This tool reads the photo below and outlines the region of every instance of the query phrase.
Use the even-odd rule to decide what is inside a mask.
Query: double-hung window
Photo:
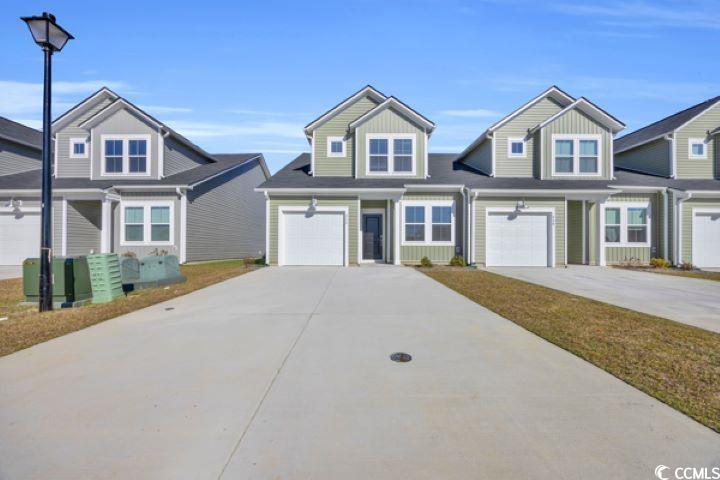
[[[574,136],[558,135],[553,135],[553,174],[560,176],[596,176],[601,174],[601,137],[594,135],[578,135]]]
[[[605,207],[604,212],[605,229],[604,236],[605,244],[610,247],[615,246],[650,246],[650,204],[612,204]]]
[[[688,157],[698,159],[703,159],[707,158],[707,146],[705,140],[701,138],[689,138],[688,141]]]
[[[150,137],[146,135],[117,136],[103,135],[102,140],[103,155],[102,162],[102,173],[106,175],[149,175],[150,150]]]
[[[406,245],[452,245],[454,241],[454,206],[452,201],[433,201],[429,202],[408,202],[403,205],[403,222],[402,243]]]
[[[373,134],[367,136],[367,175],[411,175],[415,173],[415,135],[393,134]]]
[[[123,202],[121,206],[122,210],[121,245],[172,245],[173,231],[173,202],[162,201],[144,202]]]

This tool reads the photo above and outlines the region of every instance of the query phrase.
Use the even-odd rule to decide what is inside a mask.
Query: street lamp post
[[[43,105],[42,182],[41,205],[41,237],[40,260],[39,293],[39,308],[40,312],[52,310],[52,289],[51,266],[52,236],[52,187],[51,164],[51,60],[53,52],[60,51],[73,36],[57,24],[54,15],[44,12],[41,16],[24,17],[20,18],[27,23],[35,42],[44,50],[44,88]]]

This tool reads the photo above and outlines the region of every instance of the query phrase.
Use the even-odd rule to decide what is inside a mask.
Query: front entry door
[[[382,222],[382,215],[378,214],[363,214],[363,260],[380,260],[383,258],[382,251],[383,231]]]

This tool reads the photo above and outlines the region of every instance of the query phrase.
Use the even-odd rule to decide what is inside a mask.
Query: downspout
[[[469,258],[468,249],[469,243],[467,234],[469,230],[467,227],[468,213],[469,207],[467,187],[463,187],[461,191],[463,202],[463,223],[462,227],[463,241],[463,257],[465,260],[466,264],[469,264]]]
[[[682,258],[682,242],[683,238],[682,231],[682,207],[684,202],[692,198],[693,194],[689,192],[677,192],[679,193],[676,197],[676,207],[675,212],[676,220],[674,230],[676,233],[676,250],[675,265],[678,266],[683,263]]]
[[[668,218],[667,189],[664,189],[660,192],[662,193],[663,211],[663,258],[668,261]]]

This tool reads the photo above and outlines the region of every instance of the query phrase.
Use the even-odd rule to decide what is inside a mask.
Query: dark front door
[[[363,214],[363,260],[382,260],[382,241],[383,237],[382,232],[382,215],[378,214]]]

